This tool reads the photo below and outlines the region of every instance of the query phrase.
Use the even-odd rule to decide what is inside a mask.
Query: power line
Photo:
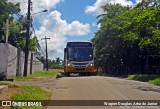
[[[38,43],[38,48],[44,56],[45,56],[44,52],[43,52],[41,47],[39,43],[39,40]],[[33,29],[35,36],[33,37],[36,37],[38,39],[36,34],[34,26],[33,25]]]

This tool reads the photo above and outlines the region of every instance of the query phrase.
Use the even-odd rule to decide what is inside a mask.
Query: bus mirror
[[[64,53],[67,53],[68,49],[66,47],[64,50]]]

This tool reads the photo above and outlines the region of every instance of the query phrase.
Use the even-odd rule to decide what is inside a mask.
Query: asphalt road
[[[92,77],[67,77],[61,78],[57,80],[56,81],[55,87],[54,87],[52,95],[52,100],[160,100],[160,87],[149,84],[144,82],[140,82],[131,80],[117,78],[107,77],[94,76]],[[49,106],[48,109],[115,109],[124,108],[122,107],[117,107],[119,106],[114,107],[106,106],[53,106]],[[138,109],[143,109],[141,108],[135,108]],[[151,108],[146,108],[149,109],[153,109]],[[130,109],[132,107],[128,108]],[[132,109],[134,109],[133,106]]]

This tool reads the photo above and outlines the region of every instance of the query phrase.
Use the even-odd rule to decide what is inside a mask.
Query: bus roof
[[[67,46],[65,47],[92,47],[92,45],[93,47],[92,42],[67,42]]]

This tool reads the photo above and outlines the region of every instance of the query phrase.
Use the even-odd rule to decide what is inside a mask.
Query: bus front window
[[[93,49],[91,48],[69,48],[68,51],[68,55],[69,53],[68,57],[69,59],[67,60],[74,61],[91,61],[93,58]]]

